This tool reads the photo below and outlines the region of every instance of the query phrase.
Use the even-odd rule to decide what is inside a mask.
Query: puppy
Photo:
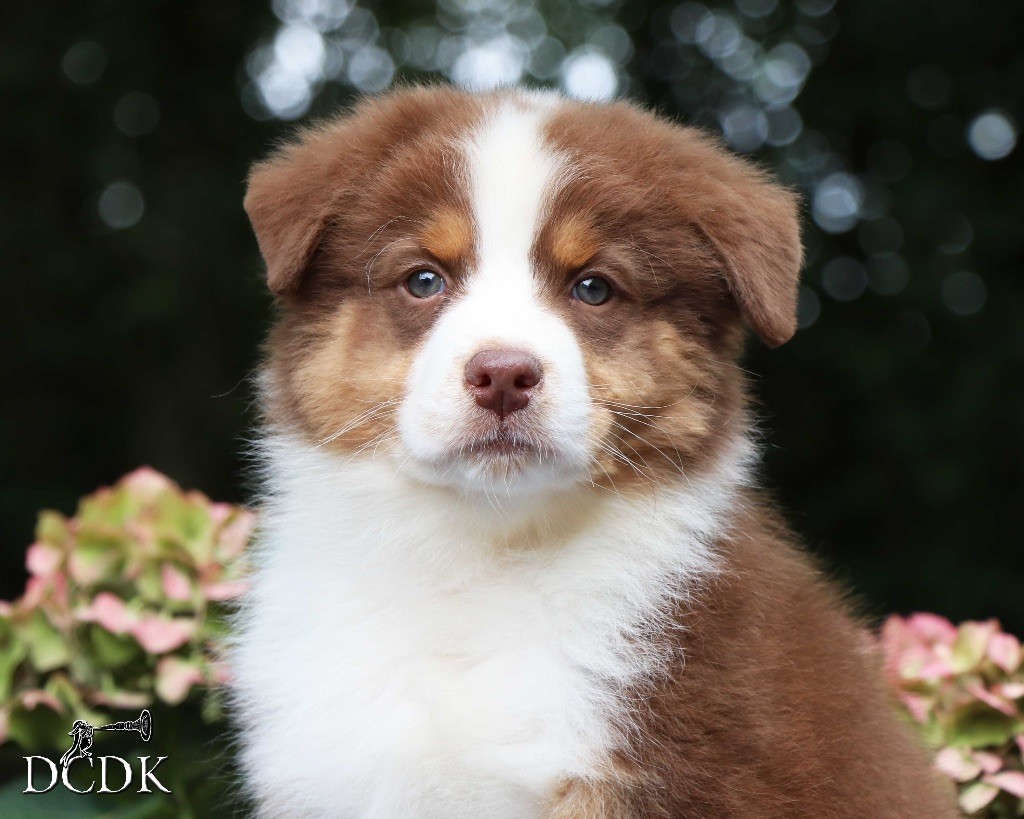
[[[245,781],[261,816],[418,818],[835,817],[953,817],[952,801],[890,704],[877,657],[838,591],[822,578],[751,482],[754,460],[746,386],[738,365],[747,326],[772,347],[793,335],[801,252],[796,197],[698,131],[677,126],[629,104],[587,105],[547,93],[508,90],[479,96],[442,88],[412,88],[361,103],[352,113],[308,129],[253,169],[245,202],[280,310],[266,349],[262,388],[265,429],[260,442],[267,492],[253,587],[237,623],[234,701]]]

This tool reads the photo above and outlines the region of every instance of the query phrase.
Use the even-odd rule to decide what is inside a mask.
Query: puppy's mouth
[[[463,452],[469,455],[523,457],[538,456],[543,448],[533,439],[502,426],[494,430],[471,437],[463,448]]]
[[[460,439],[452,456],[487,471],[496,470],[507,475],[526,470],[541,463],[559,460],[559,453],[544,425],[537,419],[524,414],[517,413],[511,417],[474,417],[461,431]]]

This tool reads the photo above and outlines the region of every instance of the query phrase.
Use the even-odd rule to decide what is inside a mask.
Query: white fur
[[[541,816],[563,779],[594,774],[630,727],[620,692],[649,678],[663,659],[651,640],[670,605],[717,569],[712,543],[727,527],[736,487],[745,480],[747,448],[739,444],[708,474],[627,499],[589,486],[591,406],[582,355],[572,330],[540,301],[528,254],[551,197],[571,169],[543,146],[542,127],[554,104],[549,97],[526,96],[496,109],[465,144],[479,262],[463,299],[448,305],[416,355],[399,413],[399,445],[385,453],[349,458],[282,434],[265,441],[267,491],[253,588],[239,621],[233,666],[245,778],[267,816],[370,819],[490,817],[500,819]],[[529,434],[546,455],[514,475],[488,473],[486,459],[459,453],[467,426],[481,417],[464,384],[464,365],[474,353],[489,346],[519,346],[543,361],[544,381],[521,416],[530,418]]]
[[[254,588],[248,600],[234,657],[236,695],[243,718],[241,741],[247,781],[269,815],[437,819],[538,817],[563,778],[593,774],[619,739],[616,722],[626,717],[616,692],[651,675],[660,659],[644,637],[658,630],[666,605],[716,569],[711,540],[725,528],[736,485],[744,480],[745,450],[737,449],[715,474],[633,500],[578,487],[498,513],[480,497],[424,484],[401,474],[389,458],[348,460],[283,437],[267,442],[270,500],[264,512]]]
[[[586,474],[589,460],[587,431],[591,409],[581,351],[569,326],[541,302],[529,254],[549,201],[569,172],[566,161],[543,144],[542,127],[552,108],[547,98],[529,96],[491,111],[465,144],[470,196],[473,208],[478,266],[472,273],[466,295],[445,309],[412,366],[406,395],[398,414],[402,445],[409,456],[405,466],[423,480],[478,490],[534,490],[567,484]],[[523,349],[540,360],[544,368],[544,383],[531,400],[531,440],[542,447],[546,456],[509,482],[507,474],[490,472],[484,459],[463,457],[464,428],[474,415],[483,413],[464,386],[465,362],[482,349],[501,348]]]

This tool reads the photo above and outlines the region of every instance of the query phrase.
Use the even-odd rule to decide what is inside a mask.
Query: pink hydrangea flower
[[[175,656],[163,657],[158,663],[156,670],[156,693],[165,702],[171,705],[176,705],[184,701],[193,686],[204,683],[204,674],[196,664]]]
[[[36,542],[29,547],[26,553],[26,567],[30,574],[40,577],[45,577],[55,574],[60,567],[63,559],[63,554],[56,546],[43,542]]]
[[[171,564],[165,563],[161,569],[162,584],[164,592],[169,599],[176,601],[189,601],[192,596],[191,584],[188,577],[179,569]]]
[[[195,632],[196,625],[194,621],[185,618],[167,619],[157,616],[144,616],[130,626],[129,631],[149,654],[163,654],[179,648],[191,639]]]
[[[91,604],[78,612],[78,618],[85,622],[94,622],[114,634],[126,634],[136,622],[136,617],[130,613],[123,600],[110,592],[101,592],[92,600]]]

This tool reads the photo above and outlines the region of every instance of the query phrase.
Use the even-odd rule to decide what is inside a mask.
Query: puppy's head
[[[245,204],[267,265],[269,286],[278,298],[281,313],[268,346],[266,411],[273,425],[354,457],[392,458],[425,481],[472,490],[537,490],[590,482],[615,489],[662,480],[711,460],[743,424],[743,386],[736,367],[745,323],[771,346],[793,335],[800,250],[796,199],[753,166],[726,153],[711,138],[622,103],[604,106],[570,102],[551,94],[506,91],[482,96],[437,88],[404,90],[363,104],[340,119],[312,128],[252,170]]]

